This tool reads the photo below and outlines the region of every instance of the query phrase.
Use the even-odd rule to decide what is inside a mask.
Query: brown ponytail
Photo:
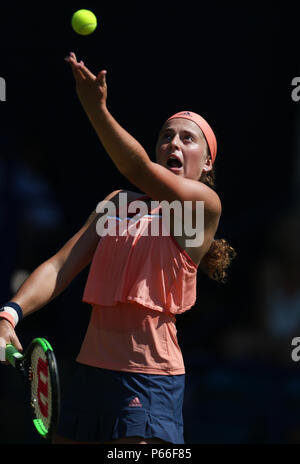
[[[209,250],[203,258],[200,264],[200,268],[212,279],[220,282],[225,284],[227,277],[227,270],[232,261],[236,256],[236,252],[229,244],[225,239],[217,239],[213,241]]]
[[[212,279],[220,282],[225,284],[227,277],[227,270],[230,265],[232,261],[236,256],[236,252],[229,244],[225,239],[214,239],[209,250],[203,258],[200,264],[200,268]],[[215,189],[215,173],[214,168],[207,173],[205,173],[201,176],[200,181],[204,183],[213,189]]]

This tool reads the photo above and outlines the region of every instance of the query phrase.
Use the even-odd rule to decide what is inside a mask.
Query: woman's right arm
[[[11,299],[21,306],[24,317],[36,311],[47,304],[60,294],[71,282],[91,261],[100,238],[96,230],[96,224],[100,217],[108,213],[99,214],[94,211],[83,226],[58,252],[35,269],[30,276],[26,279],[17,292]],[[18,349],[22,348],[19,341],[11,324],[5,319],[0,318],[0,347],[5,347],[7,343],[12,343]],[[121,190],[112,192],[104,200],[110,200],[120,192]]]

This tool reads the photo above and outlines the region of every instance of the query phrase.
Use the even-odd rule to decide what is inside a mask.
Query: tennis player
[[[115,214],[109,217],[107,212],[99,211],[99,205],[79,231],[53,256],[37,268],[28,278],[0,313],[0,347],[12,342],[18,350],[22,348],[14,329],[19,320],[47,304],[64,290],[81,270],[91,263],[82,301],[92,304],[92,312],[87,331],[77,359],[78,370],[63,404],[60,424],[55,443],[170,443],[177,444],[184,443],[182,410],[185,382],[185,369],[182,354],[177,340],[176,315],[185,312],[193,306],[196,300],[196,275],[200,268],[214,279],[225,281],[228,266],[236,253],[224,239],[214,240],[221,213],[221,202],[213,187],[214,172],[213,168],[217,150],[216,138],[209,124],[198,114],[188,111],[176,113],[165,122],[160,132],[156,147],[156,162],[151,161],[144,149],[112,116],[107,107],[106,71],[102,71],[95,77],[82,62],[78,62],[73,52],[65,60],[70,64],[76,84],[77,95],[105,150],[119,171],[143,193],[116,191],[110,193],[104,200],[115,206]],[[193,224],[196,223],[198,202],[204,202],[204,239],[199,246],[186,246],[188,237],[184,231],[180,237],[173,235],[177,212],[170,213],[170,234],[151,235],[150,227],[153,219],[161,216],[159,208],[152,208],[154,200],[158,202],[177,200],[183,205],[190,200]],[[148,206],[147,214],[140,215],[132,225],[129,215],[120,215],[119,199],[126,192],[128,205],[137,200],[143,201]],[[120,232],[120,226],[125,220],[128,228],[135,226],[136,234]],[[100,218],[106,226],[106,235],[99,233]],[[109,234],[113,225],[119,233]],[[184,223],[184,214],[180,220]]]

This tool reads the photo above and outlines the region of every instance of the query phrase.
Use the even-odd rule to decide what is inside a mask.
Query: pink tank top
[[[108,232],[114,230],[114,235],[110,233],[100,239],[94,255],[83,296],[83,301],[91,304],[93,309],[87,332],[77,360],[78,362],[108,369],[168,375],[182,374],[185,370],[181,351],[177,341],[176,321],[175,316],[191,308],[196,300],[196,284],[197,266],[190,257],[177,243],[172,235],[163,235],[163,226],[158,207],[133,221],[129,214],[124,220],[118,216],[108,217],[106,225]],[[160,235],[151,235],[153,221],[157,221]],[[150,198],[142,195],[139,200]]]

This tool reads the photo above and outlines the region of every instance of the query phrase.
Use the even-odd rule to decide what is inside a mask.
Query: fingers
[[[94,81],[97,77],[85,66],[83,61],[78,62],[76,56],[74,52],[70,52],[69,56],[68,56],[64,59],[71,65],[74,76],[76,78],[79,76],[84,79],[89,79]]]
[[[80,79],[84,80],[85,78],[84,74],[81,71],[79,67],[79,64],[77,60],[76,56],[74,52],[70,52],[70,53],[66,58],[65,56],[65,61],[67,61],[71,66],[72,71],[74,78],[78,83]]]
[[[106,77],[107,71],[105,70],[103,70],[99,72],[97,76],[96,81],[102,86],[106,86]]]
[[[11,342],[12,344],[17,350],[22,352],[23,350],[23,348],[16,334],[14,333],[11,338]]]
[[[84,64],[83,61],[80,61],[78,64],[78,68],[83,75],[87,78],[94,81],[95,79],[96,81],[96,76],[92,73],[89,70]]]
[[[69,56],[66,57],[65,60],[70,63],[74,76],[75,79],[79,77],[79,76],[84,79],[88,79],[92,81],[96,81],[102,86],[106,86],[106,77],[107,71],[103,70],[98,73],[97,77],[85,66],[83,61],[78,62],[76,56],[74,52],[70,52]]]
[[[23,350],[22,346],[17,336],[12,336],[8,339],[10,340],[6,340],[2,337],[0,337],[0,362],[5,364],[9,364],[7,360],[6,362],[6,347],[8,344],[12,344],[18,351],[22,352]]]
[[[21,344],[16,334],[14,329],[10,323],[11,322],[5,321],[7,320],[2,319],[0,323],[0,362],[5,362],[6,360],[6,347],[8,344],[12,344],[18,351],[23,351],[22,345]]]
[[[66,57],[65,58],[66,61],[71,62],[75,64],[77,63],[77,58],[74,52],[70,52],[68,56]]]
[[[71,59],[72,57],[75,61],[76,62],[77,62],[77,58],[75,53],[74,52],[70,52]]]
[[[77,59],[75,53],[71,52],[70,53],[70,54],[64,58],[65,60],[66,61],[72,65],[72,66],[77,64]]]

